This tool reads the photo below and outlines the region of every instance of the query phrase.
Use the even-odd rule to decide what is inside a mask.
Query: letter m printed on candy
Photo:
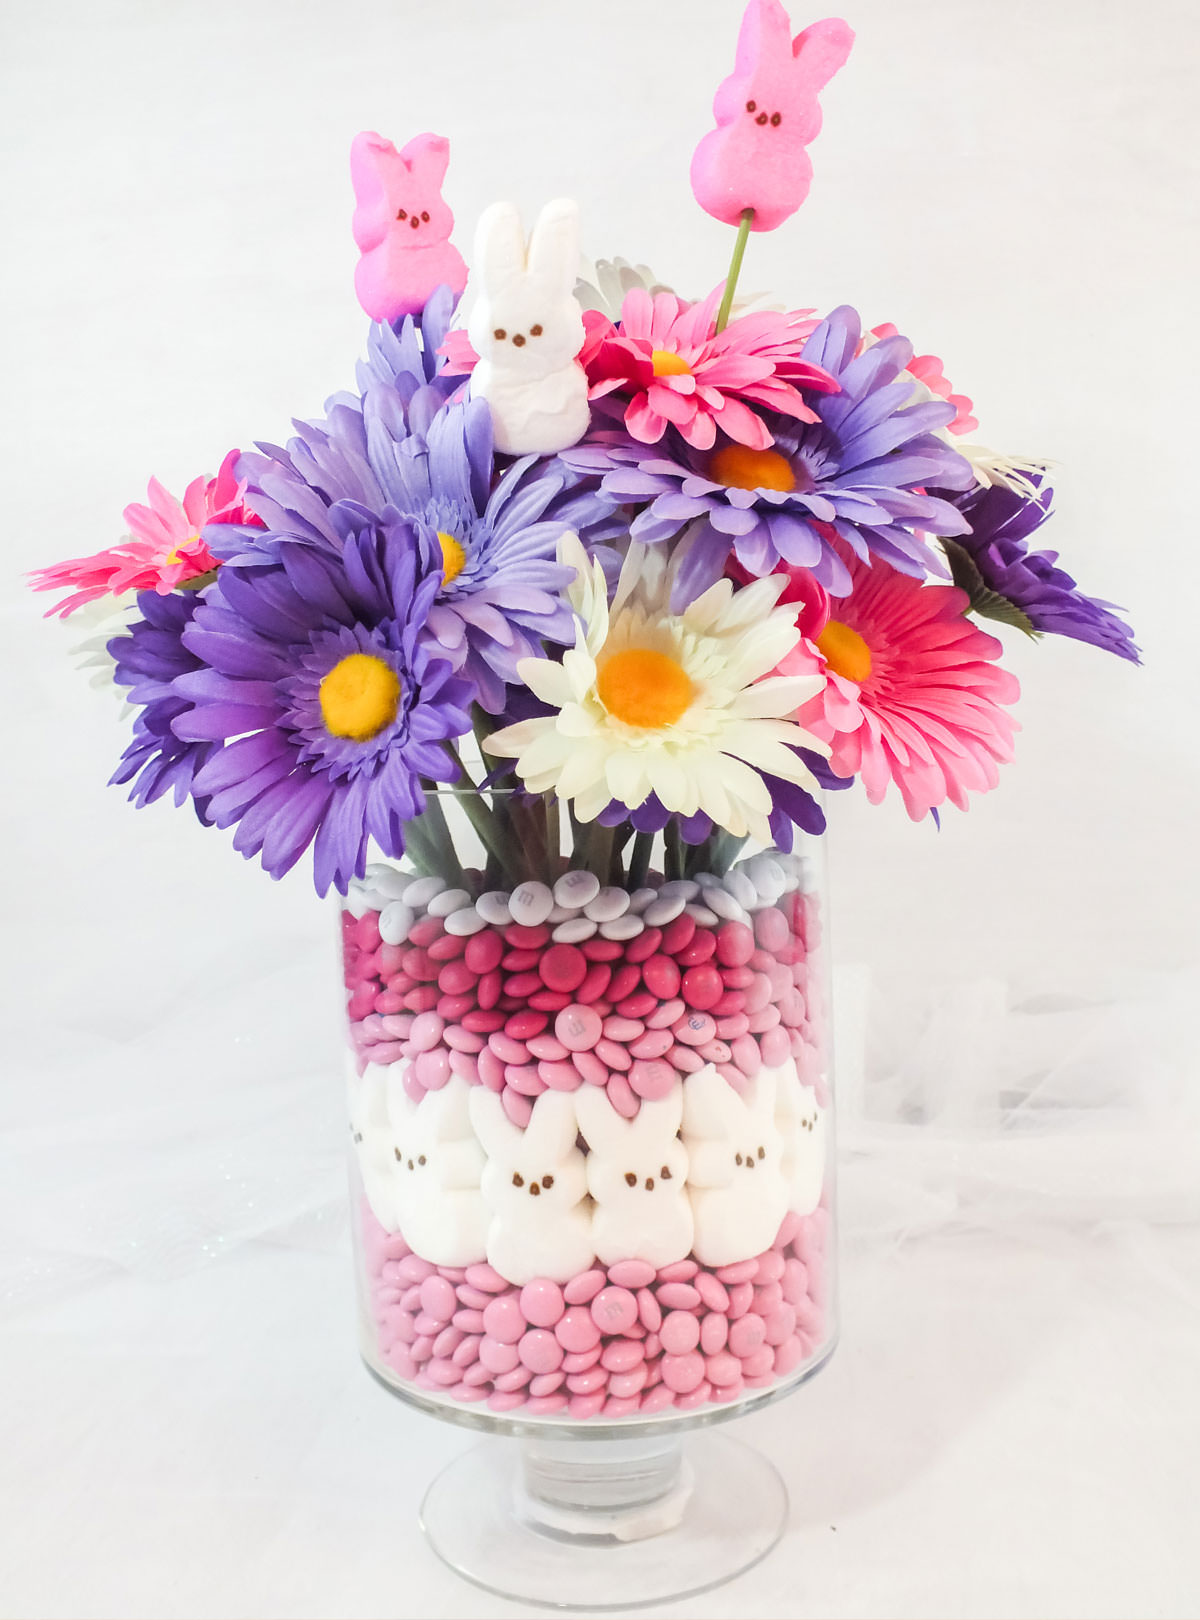
[[[733,74],[722,82],[713,101],[717,128],[703,138],[693,156],[690,181],[699,205],[720,221],[737,226],[747,208],[754,211],[751,230],[772,230],[798,209],[808,194],[813,169],[806,148],[820,130],[822,115],[817,95],[847,59],[855,35],[846,22],[834,17],[814,23],[792,40],[789,18],[779,0],[750,0],[742,21]]]

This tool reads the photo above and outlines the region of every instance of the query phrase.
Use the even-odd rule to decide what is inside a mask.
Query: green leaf
[[[1025,612],[1008,598],[987,586],[974,560],[966,549],[952,539],[942,537],[941,543],[945,551],[955,585],[966,593],[969,599],[968,610],[981,617],[1007,624],[1020,630],[1033,639],[1038,639],[1040,635]]]

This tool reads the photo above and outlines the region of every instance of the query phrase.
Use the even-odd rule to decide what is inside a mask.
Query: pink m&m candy
[[[701,1011],[710,1010],[722,997],[723,987],[719,972],[708,961],[686,969],[681,984],[681,995],[687,1005]]]
[[[545,985],[552,991],[572,993],[583,984],[588,972],[588,960],[574,944],[560,943],[552,946],[541,957],[538,963],[538,972]]]
[[[536,1327],[545,1328],[553,1326],[562,1316],[564,1309],[564,1299],[562,1290],[557,1283],[545,1278],[538,1278],[525,1285],[522,1289],[519,1298],[520,1308],[527,1322]]]
[[[569,1051],[577,1053],[591,1050],[602,1037],[603,1025],[599,1014],[589,1006],[573,1003],[560,1011],[555,1021],[555,1036]]]
[[[671,1094],[675,1084],[675,1072],[668,1063],[659,1059],[647,1060],[639,1059],[633,1063],[629,1076],[629,1084],[638,1097],[649,1100],[661,1099]]]
[[[660,1336],[663,1350],[673,1355],[682,1355],[694,1350],[700,1341],[700,1326],[695,1315],[685,1310],[672,1310],[662,1321]]]
[[[600,1291],[591,1302],[590,1311],[593,1322],[600,1331],[606,1334],[622,1334],[634,1326],[638,1319],[638,1310],[636,1296],[627,1289],[617,1286],[609,1286]]]
[[[492,1299],[483,1312],[485,1331],[491,1338],[503,1343],[516,1343],[525,1331],[527,1325],[516,1297],[512,1293]]]

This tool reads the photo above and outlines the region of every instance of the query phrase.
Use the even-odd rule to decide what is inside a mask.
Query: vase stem
[[[662,1437],[638,1441],[528,1441],[523,1443],[516,1492],[518,1517],[532,1528],[557,1537],[600,1538],[628,1542],[663,1533],[681,1523],[691,1491],[691,1477],[678,1438]]]

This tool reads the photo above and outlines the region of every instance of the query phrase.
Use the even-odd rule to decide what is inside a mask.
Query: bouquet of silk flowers
[[[96,554],[39,569],[35,588],[66,592],[50,612],[91,620],[92,648],[133,706],[133,734],[112,776],[140,806],[169,793],[277,878],[310,853],[316,890],[345,892],[380,854],[438,873],[455,861],[437,789],[452,786],[486,853],[483,887],[529,879],[568,835],[572,866],[636,890],[661,834],[666,879],[726,871],[747,838],[782,849],[825,826],[820,792],[859,783],[873,803],[894,787],[914,820],[994,786],[1013,749],[1018,685],[991,624],[1017,636],[1067,635],[1137,662],[1132,633],[1110,604],[1085,595],[1037,535],[1052,513],[1046,464],[1001,455],[978,442],[972,402],[891,323],[868,325],[854,309],[739,307],[734,289],[750,236],[782,226],[807,196],[822,91],[847,58],[854,36],[840,19],[818,21],[794,38],[779,0],[749,0],[732,71],[715,94],[715,124],[695,148],[690,181],[699,206],[736,230],[729,277],[704,297],[684,297],[622,259],[581,265],[577,205],[548,201],[527,237],[516,208],[500,201],[478,220],[471,273],[451,240],[453,218],[441,194],[450,143],[421,133],[402,146],[364,132],[351,145],[357,295],[371,322],[355,382],[285,444],[234,452],[177,498],[151,479],[147,503],[126,508],[127,538]]]

